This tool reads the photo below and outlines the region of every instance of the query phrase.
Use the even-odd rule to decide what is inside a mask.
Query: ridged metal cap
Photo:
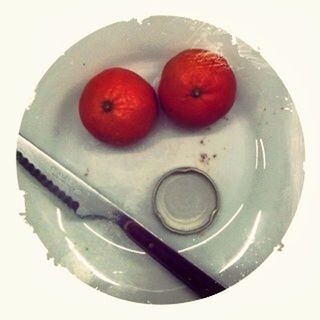
[[[218,210],[218,196],[216,187],[210,176],[204,172],[196,168],[188,167],[173,169],[160,178],[154,190],[153,197],[153,207],[154,211],[166,228],[177,233],[184,234],[188,234],[201,231],[211,223]]]

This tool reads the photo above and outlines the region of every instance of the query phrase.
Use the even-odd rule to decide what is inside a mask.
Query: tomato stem
[[[113,106],[113,102],[109,100],[105,100],[101,103],[102,109],[106,112],[110,112],[112,110]]]
[[[201,96],[201,90],[198,88],[194,88],[191,93],[191,95],[193,98],[197,98]]]

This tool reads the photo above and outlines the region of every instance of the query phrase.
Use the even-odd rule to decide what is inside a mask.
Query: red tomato
[[[157,99],[153,88],[141,77],[132,71],[120,68],[112,68],[104,71],[93,77],[87,84],[83,90],[79,103],[79,110],[81,121],[86,128],[93,136],[102,141],[117,146],[123,146],[131,144],[146,136],[150,130],[156,118],[157,110]]]
[[[167,115],[177,123],[183,126],[193,128],[206,126],[211,124],[216,121],[227,113],[233,105],[236,94],[236,79],[230,67],[225,59],[221,56],[208,50],[198,49],[189,49],[180,53],[167,62],[163,70],[158,91],[161,104]]]

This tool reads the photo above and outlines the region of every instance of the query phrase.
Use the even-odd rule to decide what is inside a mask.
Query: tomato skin
[[[87,130],[96,138],[106,143],[117,146],[126,146],[132,144],[146,136],[151,129],[155,121],[157,113],[157,99],[154,89],[141,77],[135,73],[129,70],[121,68],[112,68],[103,71],[95,76],[87,83],[82,92],[79,102],[79,113],[81,121]]]
[[[231,108],[235,100],[236,94],[236,80],[233,72],[225,59],[221,56],[208,50],[198,49],[188,49],[181,52],[168,61],[163,70],[158,90],[159,97],[161,106],[167,115],[178,124],[185,127],[196,128],[210,125],[225,115]]]

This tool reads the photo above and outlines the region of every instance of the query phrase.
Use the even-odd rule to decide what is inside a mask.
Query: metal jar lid
[[[177,233],[184,234],[188,234],[201,231],[211,223],[218,210],[218,196],[215,184],[208,174],[196,168],[188,167],[173,169],[162,176],[155,187],[153,195],[153,207],[154,211],[166,228]]]

